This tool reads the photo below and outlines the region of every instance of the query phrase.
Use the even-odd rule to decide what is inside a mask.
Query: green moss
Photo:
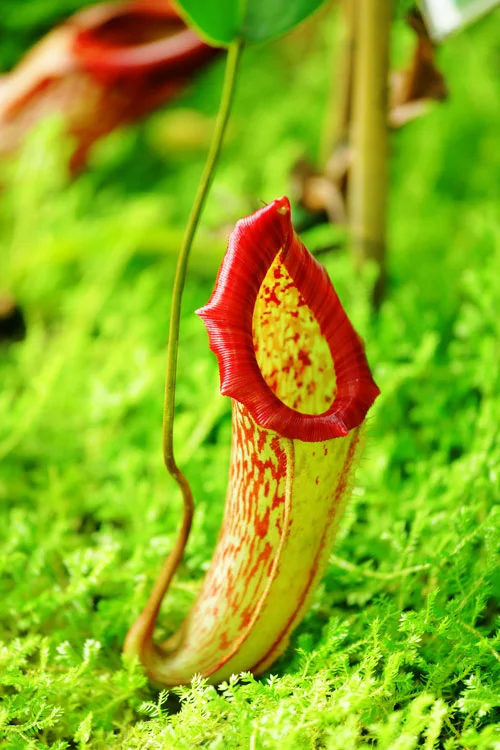
[[[500,746],[499,566],[500,408],[500,234],[494,191],[499,175],[496,123],[499,115],[494,18],[448,42],[439,56],[451,88],[451,100],[393,137],[393,185],[390,220],[390,289],[379,317],[373,319],[367,303],[370,278],[356,279],[345,251],[324,258],[348,311],[362,333],[382,394],[370,417],[368,447],[327,573],[285,656],[259,681],[246,674],[217,690],[195,679],[192,686],[157,695],[137,668],[121,663],[120,650],[126,630],[139,612],[160,562],[172,545],[180,515],[180,500],[161,463],[160,436],[167,321],[174,256],[203,158],[202,149],[174,157],[155,149],[168,109],[140,128],[113,136],[96,151],[92,170],[70,185],[65,177],[56,124],[48,124],[32,139],[16,169],[5,175],[0,214],[2,285],[13,291],[27,318],[27,339],[0,347],[0,639],[0,735],[7,748],[269,748],[490,749]],[[188,554],[160,618],[165,632],[172,630],[189,608],[214,547],[223,508],[230,435],[228,404],[217,396],[218,375],[201,323],[191,312],[206,301],[228,231],[218,229],[289,189],[288,173],[298,154],[316,154],[328,80],[323,43],[301,35],[296,40],[247,51],[232,129],[198,242],[184,302],[176,430],[178,456],[193,485],[198,510]],[[222,68],[214,66],[182,102],[212,115]],[[313,230],[303,236],[310,245],[328,244],[334,232]]]

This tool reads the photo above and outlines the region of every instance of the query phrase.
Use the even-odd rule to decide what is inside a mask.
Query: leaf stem
[[[178,258],[173,287],[167,356],[166,379],[164,399],[163,424],[163,455],[165,466],[180,488],[186,505],[192,505],[191,493],[186,479],[175,463],[173,436],[179,333],[182,296],[186,278],[189,255],[195,234],[211,184],[220,152],[233,99],[237,71],[242,49],[242,43],[237,41],[232,43],[228,51],[221,100],[210,147],[195,199],[188,221],[183,241]]]
[[[183,502],[183,515],[182,524],[173,549],[165,562],[142,613],[127,635],[124,647],[125,653],[137,655],[147,668],[146,662],[154,659],[159,650],[152,645],[153,631],[162,600],[182,559],[191,529],[194,507],[192,492],[186,477],[177,465],[174,453],[174,427],[175,397],[180,321],[182,296],[185,283],[190,250],[211,184],[220,152],[233,100],[237,72],[243,46],[242,41],[236,40],[228,49],[221,99],[211,143],[192,209],[188,221],[178,258],[173,287],[168,343],[163,418],[163,457],[166,468],[181,490]]]
[[[355,262],[360,269],[368,259],[374,260],[380,270],[373,296],[377,306],[380,301],[384,290],[386,270],[386,222],[388,183],[388,143],[387,108],[390,41],[393,0],[356,0],[356,41],[354,67],[351,137],[353,156],[349,180],[349,217]]]

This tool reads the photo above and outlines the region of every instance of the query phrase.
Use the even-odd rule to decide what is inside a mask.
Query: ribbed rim
[[[323,266],[312,257],[293,231],[289,200],[283,196],[252,215],[239,221],[230,237],[228,249],[218,274],[214,291],[206,306],[197,311],[208,331],[210,347],[218,359],[221,382],[221,392],[244,405],[259,426],[278,432],[282,437],[309,442],[317,442],[347,435],[349,431],[362,423],[379,390],[372,377],[361,340],[353,328]],[[255,303],[262,283],[270,266],[281,249],[283,253],[285,266],[314,315],[329,346],[336,374],[336,395],[329,409],[320,415],[308,415],[297,412],[280,401],[265,382],[257,362],[253,345],[252,322]]]
[[[216,51],[198,38],[195,32],[185,26],[183,21],[174,8],[168,5],[158,7],[144,3],[136,6],[130,4],[117,7],[110,5],[108,10],[106,6],[101,9],[101,14],[84,12],[78,18],[77,28],[72,50],[82,66],[92,71],[118,74],[128,72],[139,73],[157,69],[168,70],[174,74],[189,73],[192,68],[214,55]],[[155,18],[169,20],[178,24],[178,29],[171,35],[166,38],[135,45],[124,46],[105,43],[95,36],[95,29],[120,16],[150,16],[153,23]]]

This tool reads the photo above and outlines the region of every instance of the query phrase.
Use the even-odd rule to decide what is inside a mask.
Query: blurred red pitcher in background
[[[113,2],[94,6],[80,12],[52,31],[31,50],[11,73],[0,78],[0,155],[9,155],[16,151],[29,131],[46,116],[55,113],[60,114],[66,122],[66,130],[75,142],[70,161],[71,171],[76,172],[85,165],[89,149],[95,141],[123,124],[135,121],[171,99],[182,90],[191,75],[218,52],[204,43],[185,24],[168,0],[134,0],[130,2]]]

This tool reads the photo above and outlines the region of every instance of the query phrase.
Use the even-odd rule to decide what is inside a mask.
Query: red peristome
[[[186,77],[219,52],[209,46],[187,27],[173,6],[166,0],[160,3],[153,0],[136,0],[136,2],[99,5],[79,14],[72,51],[82,68],[98,77],[141,76],[149,75],[176,77]]]
[[[361,340],[353,328],[323,266],[316,261],[300,241],[292,227],[289,200],[285,197],[274,201],[254,214],[239,221],[230,237],[228,249],[218,274],[214,291],[207,305],[197,312],[204,321],[209,335],[210,347],[218,359],[221,381],[221,392],[244,405],[258,425],[275,431],[284,437],[309,442],[317,442],[343,436],[362,423],[379,390],[373,380]],[[257,363],[252,336],[252,317],[259,290],[269,268],[281,249],[284,265],[316,319],[329,347],[335,369],[336,393],[330,408],[322,414],[310,415],[296,411],[280,401],[267,384]]]

